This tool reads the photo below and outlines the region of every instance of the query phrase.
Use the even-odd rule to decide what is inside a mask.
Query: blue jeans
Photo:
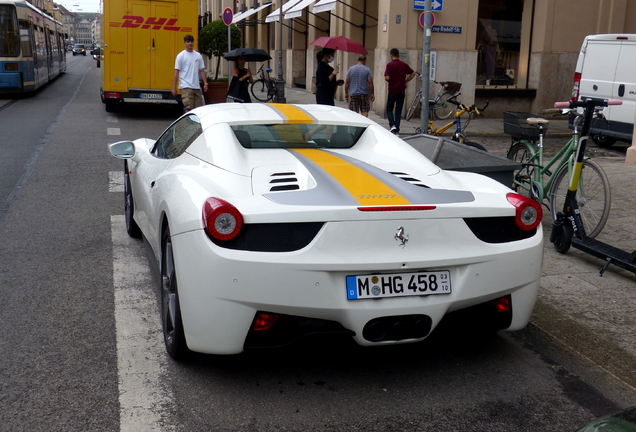
[[[396,94],[388,93],[387,103],[386,110],[386,115],[389,122],[389,127],[395,126],[399,132],[401,120],[401,115],[403,107],[405,96],[405,92]],[[394,114],[394,107],[395,109],[395,117]]]

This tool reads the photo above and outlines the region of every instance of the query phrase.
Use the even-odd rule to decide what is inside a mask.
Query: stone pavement
[[[549,240],[551,219],[548,215],[544,220],[545,243],[543,269],[539,297],[529,326],[520,332],[512,333],[512,337],[538,349],[543,354],[563,364],[624,408],[636,405],[636,275],[611,265],[601,278],[598,272],[604,264],[602,260],[574,249],[563,255],[556,252]],[[636,165],[626,165],[624,152],[619,150],[607,156],[594,158],[603,168],[609,179],[612,195],[612,206],[608,222],[597,239],[630,252],[636,250]],[[482,118],[472,119],[468,129],[468,136],[505,137],[502,119]],[[285,89],[287,103],[315,103],[315,96],[304,89]],[[565,120],[551,120],[548,136],[566,136],[571,133]],[[412,134],[420,119],[411,122],[403,121],[400,135]],[[388,121],[372,111],[368,116],[388,129]],[[344,101],[336,101],[337,106],[348,107]],[[590,149],[596,146],[590,142]]]

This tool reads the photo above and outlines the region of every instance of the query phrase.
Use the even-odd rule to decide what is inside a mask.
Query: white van
[[[605,108],[603,113],[608,121],[597,120],[592,124],[591,137],[596,144],[603,147],[609,147],[617,141],[631,142],[636,111],[636,34],[602,34],[586,36],[579,55],[575,71],[573,95],[573,100],[578,100],[582,97],[590,97],[622,100],[624,104]]]

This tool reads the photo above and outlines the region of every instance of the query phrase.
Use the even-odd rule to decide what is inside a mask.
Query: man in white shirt
[[[184,41],[185,49],[178,54],[175,61],[175,70],[173,80],[172,92],[173,96],[177,96],[177,79],[179,82],[179,88],[181,91],[181,97],[185,112],[189,112],[190,110],[203,105],[203,96],[199,82],[199,76],[204,83],[204,91],[207,92],[208,86],[204,66],[204,62],[201,54],[194,50],[194,37],[191,35],[184,35]]]

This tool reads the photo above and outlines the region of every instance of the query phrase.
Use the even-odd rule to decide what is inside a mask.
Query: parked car
[[[443,171],[409,145],[373,121],[346,109],[321,105],[252,104],[210,104],[183,115],[155,140],[146,138],[109,144],[111,155],[124,160],[124,191],[126,229],[131,236],[145,236],[160,268],[163,333],[168,354],[178,359],[189,351],[217,354],[234,354],[250,348],[280,346],[313,334],[349,335],[362,346],[417,342],[425,339],[442,320],[465,320],[492,330],[517,330],[527,325],[540,285],[543,245],[540,205],[515,193],[501,183],[476,173]]]
[[[586,37],[581,48],[575,70],[573,99],[578,100],[583,97],[622,100],[622,105],[607,106],[602,112],[606,120],[597,119],[593,122],[590,134],[593,141],[599,146],[608,147],[619,141],[631,142],[632,138],[636,111],[636,79],[633,72],[636,65],[636,34],[600,34]]]
[[[78,55],[82,55],[86,56],[86,49],[84,45],[85,44],[75,44],[73,47],[73,56]]]
[[[624,411],[613,415],[601,417],[590,422],[575,431],[578,432],[636,432],[636,407],[632,407]]]

